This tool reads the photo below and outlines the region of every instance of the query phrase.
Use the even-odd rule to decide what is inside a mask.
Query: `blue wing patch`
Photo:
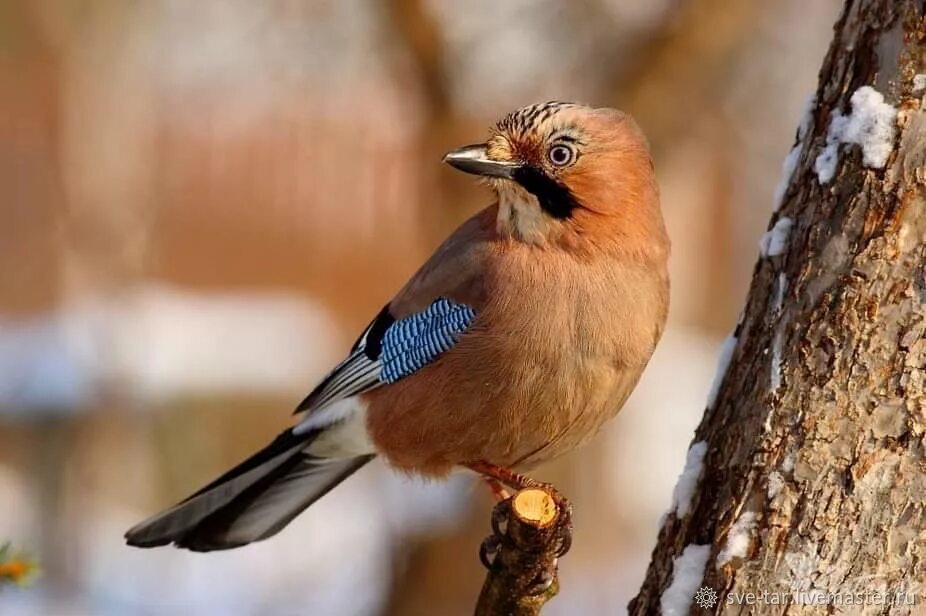
[[[336,401],[365,392],[386,383],[393,383],[430,363],[456,343],[459,334],[465,331],[475,317],[475,311],[468,306],[440,298],[423,311],[396,321],[390,313],[387,305],[371,323],[352,348],[350,354],[320,383],[311,392],[296,409],[295,413],[306,412],[311,413]]]
[[[439,298],[423,311],[409,316],[391,324],[385,332],[382,340],[380,380],[385,383],[392,383],[411,374],[434,361],[440,354],[448,350],[456,343],[458,336],[468,328],[475,316],[475,311],[467,305],[455,303],[444,298]]]

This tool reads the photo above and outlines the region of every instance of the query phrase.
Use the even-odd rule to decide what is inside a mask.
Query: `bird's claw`
[[[573,508],[570,501],[556,492],[554,492],[556,498],[560,516],[557,524],[556,533],[559,545],[556,551],[557,557],[562,557],[571,549],[573,538],[573,522],[572,518]]]
[[[503,542],[507,537],[506,533],[511,500],[510,498],[499,502],[493,508],[491,518],[491,522],[492,534],[484,539],[480,546],[480,551],[479,556],[482,563],[487,569],[491,569],[495,558]]]
[[[499,537],[493,534],[485,538],[480,545],[479,555],[480,561],[487,570],[491,570],[501,545],[501,541]]]
[[[502,537],[506,535],[508,522],[508,517],[510,513],[511,498],[499,502],[493,507],[491,517],[491,525],[492,531],[495,536]]]

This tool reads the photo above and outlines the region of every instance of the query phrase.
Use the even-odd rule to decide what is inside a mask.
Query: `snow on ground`
[[[381,462],[370,464],[306,511],[275,537],[235,550],[202,554],[171,548],[144,550],[125,546],[121,533],[152,511],[130,508],[116,501],[85,496],[83,513],[70,529],[80,536],[79,571],[74,582],[80,586],[79,597],[40,582],[23,592],[2,593],[0,611],[4,616],[118,614],[220,614],[224,616],[252,616],[258,614],[381,614],[407,535],[441,531],[458,523],[472,492],[472,479],[462,474],[451,476],[447,482],[432,483],[410,480],[385,468]],[[13,487],[5,479],[4,467],[0,465],[0,507],[12,515],[0,517],[0,529],[19,546],[37,545],[33,532],[26,530],[33,522],[28,508],[17,508],[19,503],[28,502],[28,486]]]
[[[208,294],[187,292],[160,285],[143,286],[120,298],[88,302],[26,320],[0,319],[0,413],[19,415],[68,412],[90,405],[104,390],[118,388],[130,396],[152,403],[179,395],[240,392],[301,392],[330,365],[338,345],[337,326],[324,308],[302,298],[284,293]]]

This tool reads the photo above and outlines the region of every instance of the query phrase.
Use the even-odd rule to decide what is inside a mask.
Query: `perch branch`
[[[572,537],[571,505],[550,486],[523,488],[513,496],[500,502],[493,510],[492,519],[493,534],[483,543],[481,556],[488,571],[475,611],[476,616],[537,616],[544,604],[557,594],[559,587],[557,571],[557,559],[568,550]]]

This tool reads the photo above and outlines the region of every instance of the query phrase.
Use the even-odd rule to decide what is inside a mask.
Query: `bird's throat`
[[[536,197],[517,183],[509,181],[498,181],[495,186],[499,200],[497,223],[497,232],[504,237],[509,237],[518,241],[534,245],[546,245],[551,239],[557,235],[552,227],[559,226],[559,221],[551,217],[544,211]]]

